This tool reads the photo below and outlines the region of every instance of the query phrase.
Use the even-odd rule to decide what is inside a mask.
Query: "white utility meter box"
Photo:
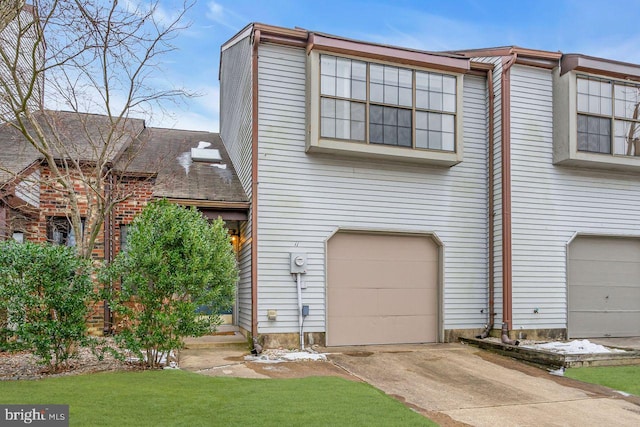
[[[293,252],[290,255],[290,269],[291,273],[307,273],[307,253]]]

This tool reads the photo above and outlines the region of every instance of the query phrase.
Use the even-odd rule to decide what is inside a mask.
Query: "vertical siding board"
[[[445,168],[319,155],[305,154],[306,98],[306,55],[303,49],[262,43],[259,49],[259,196],[259,302],[258,309],[259,331],[264,334],[297,331],[297,306],[295,282],[289,271],[289,252],[294,249],[308,253],[308,272],[304,277],[307,287],[303,292],[304,303],[310,305],[310,315],[305,321],[305,331],[322,333],[325,329],[325,241],[338,227],[435,232],[444,243],[444,329],[480,327],[485,321],[487,277],[487,250],[486,97],[485,80],[479,77],[464,76],[464,127],[465,157],[463,163],[451,168]],[[267,321],[267,309],[278,309],[277,321]]]
[[[251,83],[251,47],[250,38],[247,37],[222,52],[221,69],[220,93],[221,101],[220,122],[220,134],[223,141],[245,191],[249,197],[251,193],[251,125],[252,120],[251,107],[252,100]]]
[[[552,153],[553,145],[553,96],[551,71],[516,65],[512,69],[512,160],[514,287],[514,327],[533,328],[566,328],[566,244],[576,232],[609,235],[639,234],[640,218],[637,214],[637,208],[640,204],[640,193],[637,186],[637,175],[629,173],[554,166]],[[538,314],[533,313],[534,308],[538,308]]]
[[[251,199],[252,189],[251,182],[252,124],[251,59],[251,47],[250,38],[246,37],[221,53],[220,93],[221,101],[220,122],[220,135],[238,176],[247,195]],[[251,331],[251,214],[248,220],[242,224],[240,232],[240,252],[238,258],[240,277],[238,285],[238,325],[247,330]]]
[[[18,99],[23,97],[16,88],[20,87],[24,88],[33,85],[33,92],[27,104],[31,110],[36,110],[41,106],[44,74],[35,75],[34,68],[39,69],[43,66],[44,56],[44,44],[42,40],[38,40],[31,25],[34,19],[33,13],[24,8],[8,22],[0,22],[0,48],[7,57],[0,64],[0,73],[6,81],[13,83],[0,89],[0,98],[11,97]],[[7,103],[3,101],[0,105],[0,111],[4,114],[11,113],[8,109]],[[17,72],[11,73],[12,69]]]

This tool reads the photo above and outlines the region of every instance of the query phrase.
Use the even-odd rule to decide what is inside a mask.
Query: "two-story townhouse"
[[[494,266],[496,279],[508,282],[507,297],[496,308],[497,312],[508,311],[502,316],[511,320],[512,329],[538,333],[545,336],[592,337],[640,336],[640,219],[636,214],[640,204],[638,150],[638,108],[640,100],[640,65],[575,54],[536,52],[516,47],[459,52],[475,60],[494,64],[494,86],[498,96],[494,108],[495,125],[494,159],[504,162],[495,174],[495,228],[504,232],[494,234],[493,244],[497,253],[504,250],[510,257],[498,256]],[[503,287],[496,286],[496,301],[503,299]]]
[[[238,326],[254,335],[263,335],[268,345],[325,343],[331,345],[438,342],[498,329],[543,337],[579,337],[640,335],[640,219],[632,214],[640,204],[634,147],[638,97],[634,81],[640,81],[640,67],[601,59],[513,47],[442,53],[379,45],[305,30],[250,24],[221,47],[221,136],[251,203],[249,219],[241,228],[239,303]]]
[[[479,332],[487,320],[488,224],[487,71],[492,68],[459,55],[424,52],[360,42],[317,33],[253,24],[222,46],[220,77],[221,91],[221,135],[252,204],[250,217],[242,233],[248,243],[239,250],[242,273],[239,289],[239,326],[255,334],[267,336],[267,343],[297,343],[302,328],[308,343],[325,342],[329,345],[444,341],[461,331]],[[295,266],[296,257],[301,257],[302,269]]]

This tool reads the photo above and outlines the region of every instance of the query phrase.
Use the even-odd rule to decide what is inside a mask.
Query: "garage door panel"
[[[379,300],[381,303],[380,310],[380,314],[385,315],[396,315],[400,316],[425,314],[426,307],[432,307],[434,312],[429,314],[436,314],[436,308],[432,306],[431,302],[437,300],[437,290],[433,289],[404,289],[400,290],[380,290],[379,295]]]
[[[569,247],[568,258],[568,329],[571,338],[640,336],[640,239],[586,236],[580,236],[574,240]]]
[[[327,345],[352,345],[432,342],[437,340],[438,304],[438,247],[429,236],[372,234],[339,232],[330,239],[327,246]]]
[[[367,259],[382,261],[393,259],[405,259],[409,261],[438,261],[438,253],[437,248],[429,238],[409,236],[386,235],[388,236],[350,233],[338,233],[331,240],[332,249],[341,255],[339,257],[329,254],[330,259],[344,259],[348,260]],[[399,245],[390,245],[389,242],[395,240],[402,243]]]
[[[616,286],[605,284],[598,286],[580,286],[579,290],[575,290],[568,296],[572,299],[574,307],[578,307],[583,310],[595,311],[600,310],[608,311],[615,310],[638,310],[640,307],[640,287],[636,286]]]
[[[375,316],[357,317],[334,317],[334,324],[327,337],[332,346],[349,345],[390,344],[435,342],[437,338],[435,333],[430,326],[437,320],[434,316],[396,316],[392,317],[382,316]],[[358,336],[358,342],[354,344],[354,335]]]
[[[577,280],[572,282],[575,286],[581,283],[594,283],[599,284],[627,282],[635,284],[640,276],[640,262],[618,262],[598,260],[574,260],[572,259],[570,263],[569,272],[570,277],[579,278],[579,283]]]
[[[332,267],[328,276],[329,282],[333,278],[338,277],[342,280],[349,280],[352,287],[369,288],[421,288],[427,286],[434,287],[438,284],[431,281],[426,282],[424,277],[430,277],[437,273],[438,264],[434,262],[416,262],[381,260],[333,260],[329,260]]]
[[[638,254],[640,253],[640,241],[634,239],[616,238],[598,237],[592,236],[588,237],[584,237],[578,237],[571,245],[571,250],[570,257],[574,260],[580,260],[591,261],[596,260],[621,262],[619,261],[639,262]]]
[[[346,289],[330,289],[328,295],[328,301],[332,308],[332,312],[349,314],[352,316],[374,316],[379,310],[379,293],[377,289],[358,289],[348,288]]]
[[[622,337],[631,337],[638,336],[637,326],[640,322],[640,313],[636,312],[596,312],[587,311],[583,312],[572,312],[569,317],[570,324],[581,325],[578,333],[572,333],[572,338]]]

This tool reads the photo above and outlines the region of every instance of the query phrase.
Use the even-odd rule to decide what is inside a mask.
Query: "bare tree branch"
[[[90,258],[106,218],[116,205],[129,197],[134,189],[122,165],[115,174],[112,167],[127,145],[136,139],[142,130],[141,122],[133,117],[149,113],[164,102],[194,95],[181,88],[158,88],[152,81],[160,71],[162,56],[176,48],[170,43],[186,25],[183,18],[194,2],[185,1],[170,20],[158,19],[158,0],[137,3],[100,0],[33,0],[31,6],[25,6],[24,0],[3,0],[0,6],[0,129],[12,129],[23,138],[25,158],[30,155],[46,164],[47,173],[42,175],[40,186],[58,192],[67,203],[68,215],[77,240],[78,255]],[[0,153],[0,177],[6,179],[10,172],[14,177],[23,172],[22,164],[10,164],[10,159]],[[56,106],[55,111],[45,109],[44,104]],[[66,114],[75,114],[73,120]]]

